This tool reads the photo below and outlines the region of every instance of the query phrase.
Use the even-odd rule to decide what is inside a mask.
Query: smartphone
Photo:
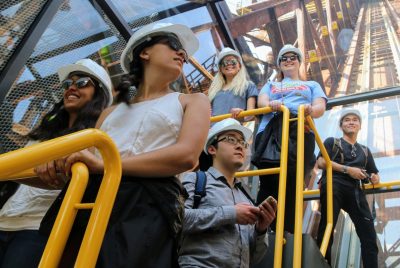
[[[267,202],[271,205],[274,210],[275,213],[277,209],[277,200],[271,196],[269,196],[264,200]]]

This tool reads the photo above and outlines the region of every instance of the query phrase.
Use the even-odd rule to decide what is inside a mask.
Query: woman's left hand
[[[313,110],[312,105],[307,104],[307,105],[304,106],[304,110],[305,116],[311,115]]]
[[[240,108],[232,108],[230,112],[231,113],[233,118],[236,119],[237,119],[238,115],[244,110]]]
[[[74,163],[78,162],[82,162],[86,164],[90,172],[98,174],[103,172],[104,167],[104,163],[102,159],[97,157],[91,152],[87,149],[86,149],[79,152],[74,153],[67,157],[65,163],[65,168],[66,172],[70,173],[71,168]]]

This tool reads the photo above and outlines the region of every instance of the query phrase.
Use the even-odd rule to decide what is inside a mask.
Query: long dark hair
[[[72,127],[68,127],[69,121],[69,113],[64,109],[63,100],[55,104],[51,111],[44,116],[39,126],[28,134],[28,137],[34,140],[42,140],[42,141],[51,139],[85,129],[95,127],[96,122],[101,113],[107,106],[108,98],[104,90],[100,86],[97,80],[92,77],[92,79],[95,85],[95,92],[92,100],[85,105],[79,112],[77,117]]]
[[[115,91],[119,92],[116,98],[116,103],[124,102],[129,104],[133,95],[135,95],[134,91],[138,89],[141,82],[143,78],[143,74],[144,70],[143,67],[143,63],[140,57],[140,54],[144,48],[150,47],[158,43],[162,40],[165,39],[168,34],[164,33],[160,33],[160,35],[153,36],[148,40],[139,45],[132,51],[133,59],[130,63],[129,70],[130,70],[129,74],[122,75],[121,78],[120,83],[115,89]]]

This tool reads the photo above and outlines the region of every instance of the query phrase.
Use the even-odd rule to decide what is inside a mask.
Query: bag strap
[[[332,159],[330,160],[334,161],[334,160],[340,152],[340,164],[343,164],[344,162],[343,147],[342,149],[341,139],[339,138],[334,138],[334,144],[333,142],[332,152],[334,153]]]
[[[204,171],[196,171],[196,178],[194,194],[194,200],[192,208],[195,209],[199,207],[201,200],[206,194],[207,177]],[[253,199],[249,190],[246,186],[241,183],[238,183],[237,186],[240,191],[248,198],[253,205],[255,205],[255,201]]]
[[[204,171],[197,171],[196,174],[196,180],[195,185],[194,196],[193,209],[197,209],[199,207],[201,199],[205,196],[206,196],[206,189],[207,179],[206,175]]]
[[[369,183],[373,184],[372,185],[372,193],[373,197],[371,207],[371,213],[374,221],[376,218],[376,214],[375,203],[376,205],[375,195],[376,191],[375,186],[371,181],[369,178]],[[365,191],[365,184],[363,183],[361,183],[363,191]]]
[[[368,148],[365,146],[360,144],[361,147],[364,153],[365,157],[365,161],[364,168],[366,168],[368,161]]]
[[[253,205],[255,205],[255,201],[254,201],[252,196],[251,195],[250,191],[247,186],[242,184],[243,183],[238,183],[237,186],[242,192],[249,200]]]

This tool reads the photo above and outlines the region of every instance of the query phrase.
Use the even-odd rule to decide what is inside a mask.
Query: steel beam
[[[123,38],[127,41],[128,41],[132,34],[133,33],[130,27],[123,17],[122,15],[117,9],[111,0],[93,0],[95,1],[91,1],[93,5],[96,9],[100,8],[105,14],[120,33]]]
[[[233,28],[229,26],[225,18],[223,10],[221,8],[217,2],[208,2],[207,6],[213,18],[219,27],[218,28],[220,31],[226,42],[226,45],[236,50],[237,50],[236,43],[235,45],[234,38],[230,30],[230,29],[234,29]]]
[[[369,101],[383,98],[396,96],[400,95],[400,87],[392,87],[390,88],[383,89],[377,90],[364,92],[356,94],[334,98],[335,99],[329,99],[327,105],[327,110],[331,109],[336,106],[352,104],[364,101]]]

